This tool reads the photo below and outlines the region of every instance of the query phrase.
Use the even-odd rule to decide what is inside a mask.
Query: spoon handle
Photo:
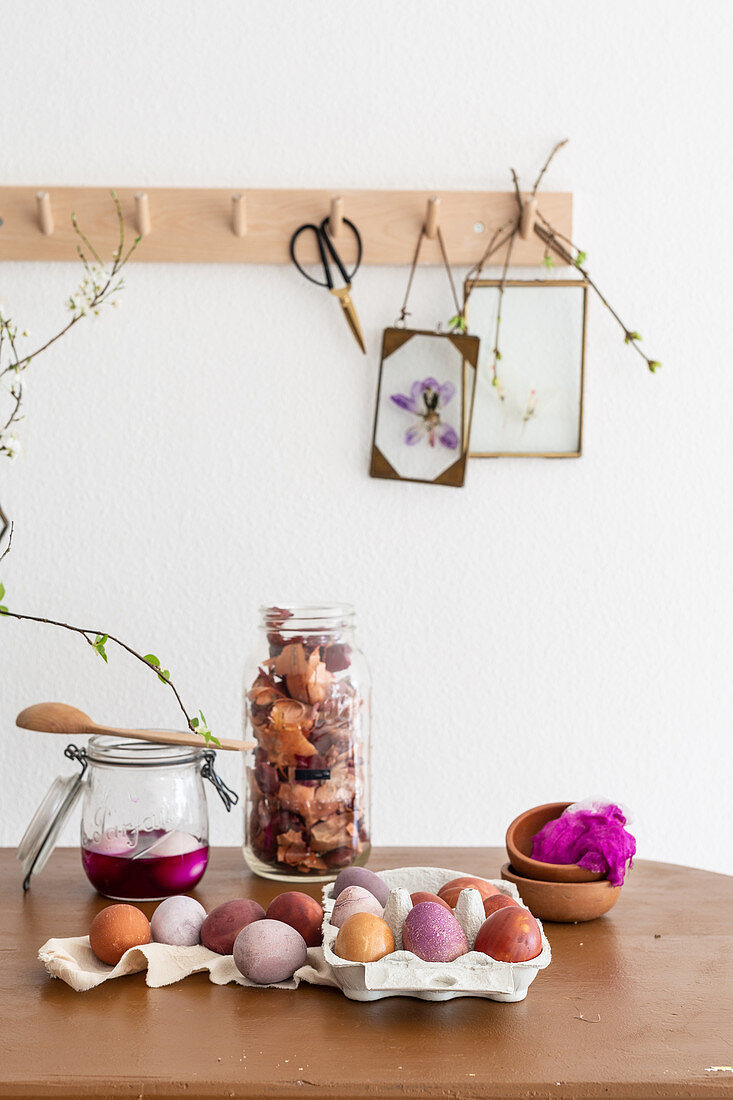
[[[103,726],[94,723],[93,730],[94,735],[106,735],[140,740],[162,744],[171,744],[201,748],[207,747],[203,737],[197,734],[174,731],[154,730],[125,729]],[[210,748],[235,751],[245,751],[256,747],[254,742],[230,739],[220,739],[219,745],[211,743]]]

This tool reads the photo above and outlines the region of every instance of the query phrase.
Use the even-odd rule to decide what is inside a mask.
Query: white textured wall
[[[369,480],[367,472],[380,329],[395,318],[407,271],[364,269],[354,291],[371,354],[361,361],[332,303],[284,268],[152,265],[130,269],[123,307],[78,330],[31,368],[23,459],[0,466],[0,499],[17,524],[13,553],[0,568],[11,607],[105,628],[164,656],[185,698],[223,735],[238,735],[242,668],[260,602],[335,598],[355,601],[375,684],[374,838],[379,844],[499,844],[514,813],[539,802],[605,792],[632,807],[642,856],[731,871],[731,411],[733,407],[730,184],[733,156],[721,112],[730,101],[733,10],[728,2],[504,3],[168,1],[114,5],[1,1],[3,36],[2,183],[35,184],[504,188],[510,163],[529,181],[555,139],[573,138],[546,182],[575,194],[575,227],[594,274],[664,369],[651,377],[597,303],[591,308],[584,457],[579,461],[474,461],[463,491]],[[62,740],[14,730],[14,714],[32,701],[58,697],[118,724],[177,724],[172,697],[153,677],[116,652],[107,667],[80,641],[43,627],[5,622],[0,627],[0,842],[13,845],[52,776],[64,768]],[[72,265],[0,264],[0,297],[37,336],[52,332],[77,273]],[[448,308],[439,272],[422,272],[416,287],[429,325]],[[219,842],[238,842],[241,820],[212,802],[213,836]],[[228,757],[221,769],[235,780],[239,762]]]

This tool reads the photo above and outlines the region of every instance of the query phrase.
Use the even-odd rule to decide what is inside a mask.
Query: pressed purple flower
[[[419,417],[418,422],[405,431],[405,443],[411,447],[421,440],[426,437],[430,446],[434,448],[436,440],[448,449],[455,450],[459,445],[458,435],[452,427],[441,420],[441,411],[455,395],[455,387],[451,382],[439,383],[433,376],[422,380],[417,380],[412,384],[409,394],[394,394],[389,397],[397,406]]]

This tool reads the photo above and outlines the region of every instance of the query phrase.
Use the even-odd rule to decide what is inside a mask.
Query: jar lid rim
[[[287,629],[289,620],[293,619],[299,622],[311,622],[315,624],[320,624],[354,618],[355,614],[355,606],[351,603],[324,603],[261,605],[259,609],[262,618],[283,618],[282,626]]]
[[[202,758],[205,746],[199,748],[186,746],[165,744],[127,738],[123,739],[108,735],[95,735],[89,738],[86,751],[87,759],[93,763],[135,767],[166,766],[193,762]]]

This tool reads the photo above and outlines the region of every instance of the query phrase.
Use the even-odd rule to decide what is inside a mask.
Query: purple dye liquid
[[[105,842],[105,852],[93,847],[81,847],[82,863],[88,879],[99,893],[116,900],[155,900],[189,891],[201,880],[208,862],[209,846],[188,834],[175,833],[167,834],[162,829],[138,833],[137,845],[128,847],[121,841],[116,852],[109,841]]]

